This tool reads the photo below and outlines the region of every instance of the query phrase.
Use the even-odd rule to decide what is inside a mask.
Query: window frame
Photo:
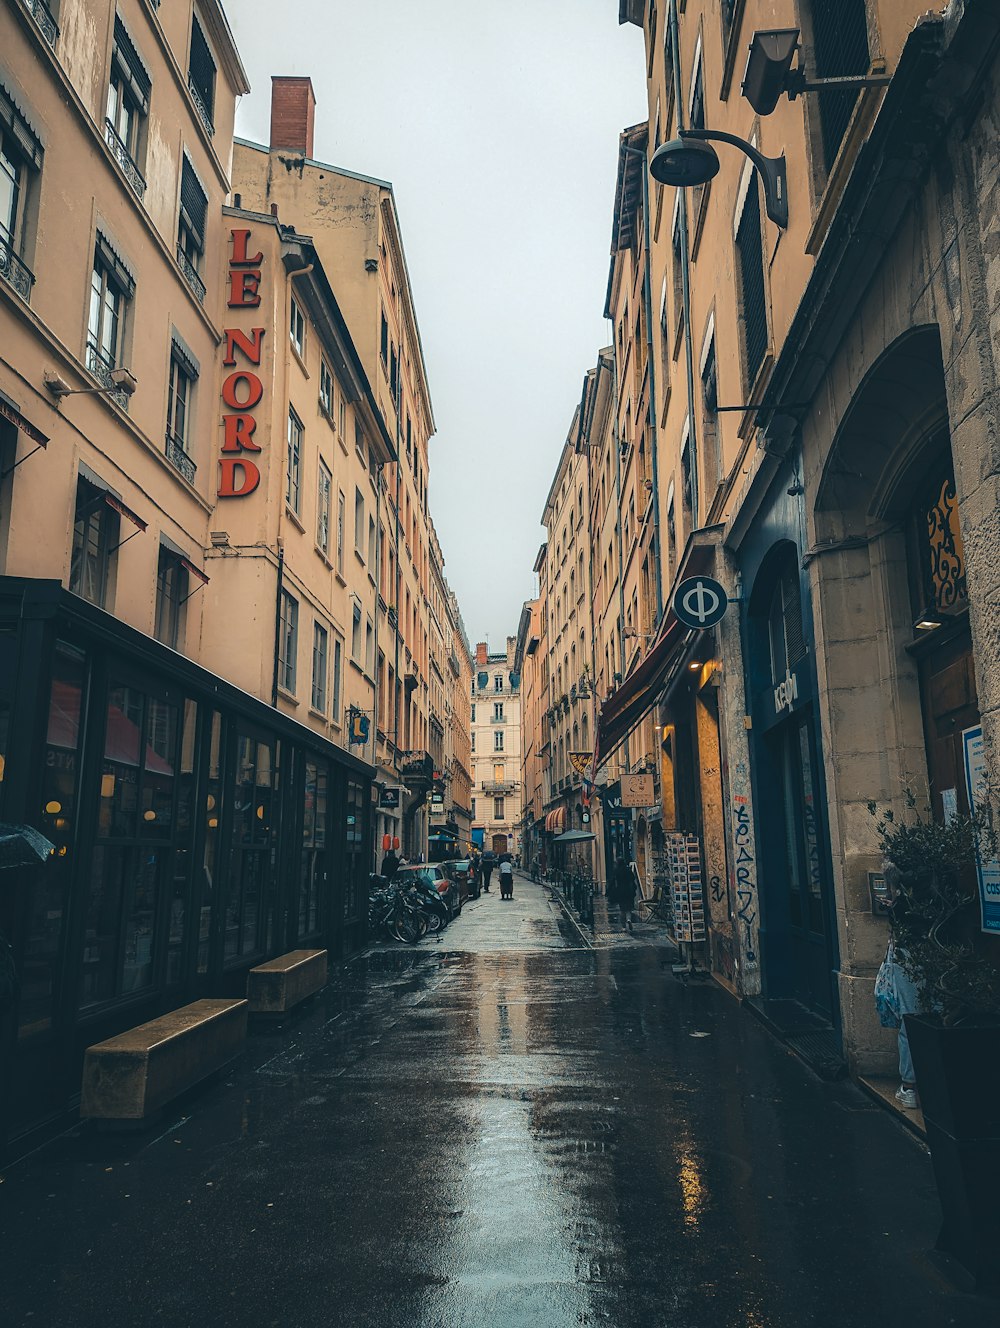
[[[289,510],[298,518],[301,512],[301,479],[304,426],[293,408],[289,406],[286,447],[286,482],[285,503]]]
[[[296,696],[299,604],[298,599],[287,590],[282,588],[279,615],[279,633],[278,674],[279,688],[291,696]]]
[[[330,531],[332,507],[333,473],[321,456],[318,461],[317,478],[317,503],[316,546],[326,559],[329,555]]]
[[[314,620],[314,627],[312,655],[311,709],[325,716],[327,712],[329,666],[329,629],[318,620]]]

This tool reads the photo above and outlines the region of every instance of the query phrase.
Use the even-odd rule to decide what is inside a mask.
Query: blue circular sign
[[[707,576],[696,576],[684,580],[678,586],[673,599],[672,607],[676,616],[685,626],[697,630],[706,630],[716,625],[724,616],[728,607],[728,598],[726,590],[720,582]]]

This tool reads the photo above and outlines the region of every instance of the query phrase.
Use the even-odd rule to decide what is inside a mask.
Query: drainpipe
[[[694,357],[691,318],[691,282],[688,229],[687,196],[685,189],[679,189],[679,214],[681,237],[681,258],[682,298],[684,322],[685,360],[689,428],[688,441],[691,482],[691,520],[692,530],[699,527],[699,486],[697,444],[694,404]],[[677,5],[677,0],[670,0],[668,18],[670,30],[672,70],[678,118],[678,129],[684,128],[684,102],[682,94]]]
[[[615,326],[612,322],[611,334],[612,346],[613,391],[614,410],[613,415],[613,440],[615,451],[616,542],[619,613],[619,663],[621,672],[620,677],[624,682],[625,654],[625,609],[623,579],[623,560],[621,518],[622,495],[621,490],[621,467],[620,438],[618,420],[619,394],[617,364],[618,351]],[[629,751],[629,740],[627,735],[624,742],[625,765],[627,770],[630,764]]]
[[[275,623],[272,692],[271,703],[273,708],[277,708],[278,697],[280,644],[281,626],[281,611],[283,588],[284,566],[284,544],[283,537],[279,535],[277,540],[278,548],[275,612]]]

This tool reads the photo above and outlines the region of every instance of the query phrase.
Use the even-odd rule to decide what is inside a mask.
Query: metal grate
[[[816,78],[832,77],[839,75],[863,75],[869,71],[870,61],[865,0],[812,0],[811,6],[813,58]],[[829,171],[836,157],[859,93],[849,89],[830,89],[819,94],[819,111],[825,168]]]
[[[741,314],[744,328],[743,348],[747,393],[751,390],[767,350],[768,336],[759,197],[756,174],[752,180],[744,206],[736,237],[739,270]]]

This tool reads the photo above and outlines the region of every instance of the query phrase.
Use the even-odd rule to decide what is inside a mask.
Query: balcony
[[[430,787],[433,781],[434,766],[433,759],[428,752],[417,750],[400,752],[400,774],[407,789],[416,790]]]
[[[122,172],[138,198],[143,200],[146,189],[146,182],[126,146],[119,136],[110,120],[105,121],[105,134],[108,145],[111,149]]]
[[[195,82],[194,76],[189,71],[188,84],[189,92],[204,128],[209,136],[214,136],[214,123],[201,93]]]
[[[0,275],[21,297],[26,303],[30,302],[31,289],[35,280],[34,276],[6,242],[0,240]]]
[[[204,304],[206,288],[200,276],[181,246],[178,244],[176,252],[177,261],[186,280],[200,303]]]
[[[48,45],[54,50],[59,33],[59,29],[55,19],[44,0],[22,0],[23,5],[32,16],[38,28]]]
[[[482,781],[481,786],[484,793],[491,795],[504,795],[514,793],[520,786],[520,782],[515,780],[507,780],[503,781]]]
[[[194,484],[197,466],[188,454],[181,440],[177,439],[168,433],[166,437],[166,454],[169,461],[188,482]]]
[[[122,389],[116,387],[111,377],[111,371],[115,366],[107,363],[96,346],[92,343],[88,343],[86,359],[87,369],[106,391],[108,396],[123,410],[128,412],[129,395]]]

